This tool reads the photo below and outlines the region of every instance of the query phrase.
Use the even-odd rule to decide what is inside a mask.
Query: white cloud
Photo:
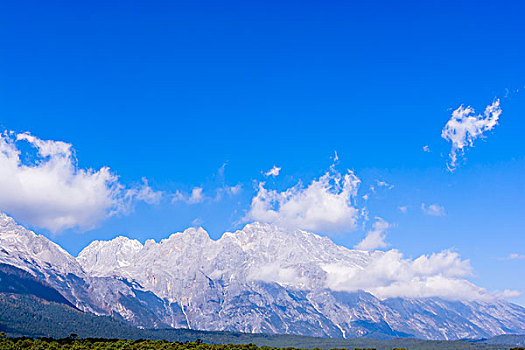
[[[502,291],[496,291],[492,293],[498,298],[501,299],[511,299],[519,297],[524,294],[523,293],[523,292],[515,290],[512,290],[506,289]]]
[[[424,202],[421,205],[421,210],[422,210],[424,214],[432,216],[445,216],[446,214],[445,209],[444,207],[437,204],[432,204],[427,206]]]
[[[240,194],[242,190],[242,184],[238,184],[233,186],[226,184],[225,179],[225,171],[228,163],[224,162],[219,168],[217,172],[217,181],[207,185],[206,189],[202,186],[194,186],[189,193],[185,191],[178,190],[174,193],[171,194],[171,199],[172,203],[181,202],[192,205],[207,202],[217,202],[222,200],[226,196],[234,196]]]
[[[377,180],[376,182],[378,187],[384,187],[388,189],[393,189],[394,187],[394,185],[392,185],[384,181],[381,181]]]
[[[140,187],[130,189],[121,184],[116,176],[106,166],[98,170],[79,168],[71,144],[59,141],[42,140],[28,133],[18,134],[11,132],[0,133],[0,210],[8,213],[24,223],[57,232],[70,228],[78,228],[82,230],[93,228],[100,221],[115,214],[129,211],[133,200],[141,200],[151,203],[160,199],[161,194],[152,190],[145,181]],[[31,153],[34,149],[36,154]]]
[[[396,249],[385,251],[376,250],[372,251],[351,250],[333,245],[326,237],[312,247],[312,254],[286,254],[291,248],[283,247],[283,251],[278,254],[270,254],[263,264],[251,264],[247,279],[279,283],[303,290],[322,289],[326,288],[336,291],[355,292],[361,290],[369,292],[381,299],[398,297],[413,298],[439,297],[450,300],[482,300],[491,301],[498,298],[517,296],[514,291],[492,293],[467,281],[473,276],[469,260],[461,259],[458,253],[450,250],[420,256],[414,259],[405,257]],[[383,222],[383,229],[387,224]],[[376,228],[381,229],[378,224]]]
[[[457,167],[458,156],[463,155],[466,148],[473,146],[473,141],[482,136],[484,132],[492,130],[498,124],[498,120],[502,112],[500,105],[500,101],[497,100],[490,105],[486,107],[484,114],[475,115],[474,109],[470,106],[466,107],[462,106],[453,111],[452,116],[445,126],[442,131],[441,137],[453,144],[450,153],[450,162],[448,165],[449,170],[452,171]]]
[[[189,194],[178,190],[173,194],[171,195],[172,203],[180,202],[184,202],[188,204],[197,204],[202,203],[206,201],[218,201],[222,200],[226,196],[234,196],[239,194],[242,190],[242,185],[238,184],[234,186],[229,186],[225,184],[215,189],[215,197],[205,195],[203,187],[194,187]]]
[[[239,194],[242,190],[242,185],[240,184],[236,184],[238,185],[228,187],[227,190],[227,191],[233,195],[235,195]]]
[[[431,152],[430,147],[428,145],[424,145],[426,146],[423,146],[423,151],[429,153],[427,152]]]
[[[323,269],[326,273],[326,287],[340,291],[352,291],[363,290],[368,291],[380,298],[399,297],[411,297],[415,298],[432,297],[441,297],[454,300],[474,300],[495,298],[492,294],[464,279],[466,277],[471,276],[471,268],[468,260],[461,260],[458,254],[449,250],[429,255],[423,255],[414,260],[405,258],[397,249],[384,252],[378,251],[371,252],[367,265],[363,267],[347,266],[337,263],[324,264]]]
[[[163,192],[154,190],[150,187],[146,178],[142,178],[142,184],[140,187],[131,189],[128,190],[126,196],[134,198],[138,200],[143,201],[148,204],[157,204],[162,200]]]
[[[360,181],[350,170],[343,176],[332,168],[318,179],[313,180],[305,189],[301,183],[282,192],[267,189],[264,182],[259,183],[257,195],[252,199],[251,207],[243,221],[257,221],[276,224],[285,227],[290,227],[326,233],[348,232],[354,229],[360,216],[360,210],[354,207],[354,202]]]
[[[363,250],[372,250],[380,248],[384,248],[388,246],[388,245],[385,241],[386,236],[385,232],[391,227],[389,223],[382,219],[383,218],[376,217],[376,221],[373,225],[372,230],[369,231],[364,239],[355,246],[356,249]]]
[[[278,263],[266,263],[250,271],[246,279],[255,280],[267,282],[276,282],[280,284],[289,285],[299,286],[303,285],[307,282],[307,278],[300,275],[299,271],[292,267],[284,267]]]
[[[518,260],[525,259],[525,255],[516,253],[512,253],[503,259],[506,260]]]
[[[171,200],[172,203],[175,203],[181,201],[187,201],[187,199],[185,195],[179,190],[178,190],[173,194],[171,195],[172,199]]]
[[[223,199],[225,195],[226,196],[234,196],[239,194],[242,190],[242,185],[238,184],[234,186],[229,186],[225,184],[223,186],[216,189],[216,194],[214,199],[215,201],[219,201]]]
[[[198,227],[202,226],[203,222],[204,221],[200,218],[196,218],[191,222],[192,226],[197,227]]]
[[[333,165],[331,166],[335,166],[338,163],[339,159],[337,151],[334,151],[334,155],[332,159],[333,159]]]
[[[189,204],[195,204],[203,202],[206,198],[203,193],[203,188],[201,187],[194,187],[190,193],[186,195],[182,192],[178,190],[172,195],[172,203],[176,202],[181,201],[185,202]]]
[[[203,191],[202,187],[194,187],[188,199],[188,203],[193,204],[202,202],[204,199]]]
[[[278,176],[281,170],[281,167],[278,167],[274,165],[272,169],[271,169],[265,173],[265,176],[270,176],[274,177]]]
[[[408,209],[408,207],[406,206],[399,206],[398,208],[400,212],[404,213],[403,214],[407,213]]]
[[[225,169],[227,165],[227,162],[224,162],[219,168],[217,172],[218,177],[222,179],[224,178]]]
[[[508,256],[508,258],[512,260],[521,259],[525,259],[525,255],[517,254],[518,253],[513,253]]]

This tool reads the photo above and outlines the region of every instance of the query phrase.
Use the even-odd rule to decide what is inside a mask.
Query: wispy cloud
[[[238,184],[233,186],[223,184],[218,187],[212,187],[207,189],[208,196],[205,192],[203,187],[193,187],[190,192],[185,192],[178,190],[173,194],[171,195],[172,203],[181,202],[192,205],[201,203],[209,201],[213,201],[217,202],[228,196],[234,196],[239,194],[242,190],[242,185]]]
[[[508,259],[512,260],[525,259],[525,255],[521,254],[513,253],[508,256]]]
[[[157,203],[163,194],[152,189],[144,178],[141,185],[129,188],[119,182],[118,176],[111,172],[107,166],[97,170],[79,168],[72,145],[66,142],[41,139],[28,133],[17,133],[4,131],[0,136],[0,210],[5,211],[24,223],[57,232],[71,228],[83,230],[92,228],[102,220],[116,214],[129,212],[134,201],[144,201],[148,203]],[[36,155],[31,151],[36,150]]]
[[[377,180],[376,183],[378,187],[383,187],[389,189],[393,189],[394,187],[394,185],[390,184],[385,181],[383,181]]]
[[[500,101],[497,100],[485,108],[484,114],[475,115],[474,109],[470,106],[466,107],[462,106],[453,111],[452,116],[443,129],[441,135],[442,138],[452,143],[452,147],[449,155],[450,161],[447,166],[451,172],[457,167],[458,157],[464,154],[465,149],[473,146],[473,142],[478,138],[483,137],[483,133],[492,130],[497,124],[502,111],[500,107]]]
[[[423,146],[423,151],[429,153],[427,152],[431,152],[430,147],[428,145],[424,145],[426,146]]]
[[[156,191],[151,188],[148,183],[147,179],[143,177],[142,180],[142,185],[128,190],[128,195],[136,198],[137,200],[142,201],[148,204],[159,204],[161,200],[165,193],[161,191]]]
[[[195,204],[203,202],[206,198],[203,193],[203,188],[201,187],[194,187],[189,194],[186,194],[180,191],[176,191],[174,195],[172,195],[172,202],[174,203],[180,201],[187,202],[185,203],[191,204]]]
[[[525,254],[512,253],[507,256],[499,258],[497,259],[500,260],[520,260],[525,259]]]
[[[398,209],[400,212],[404,214],[408,212],[408,207],[406,206],[399,206]]]
[[[225,197],[230,196],[234,196],[240,194],[243,188],[241,184],[236,184],[238,185],[231,186],[224,184],[222,186],[216,189],[216,193],[214,199],[215,201],[219,201]]]
[[[204,221],[200,218],[196,218],[191,222],[192,226],[197,227],[202,226],[203,222]]]
[[[446,214],[445,209],[443,206],[436,204],[427,205],[423,202],[421,205],[421,210],[422,210],[424,214],[432,216],[445,216]]]
[[[188,203],[193,204],[202,202],[204,198],[203,191],[202,187],[194,187],[192,190],[190,195],[188,199]]]

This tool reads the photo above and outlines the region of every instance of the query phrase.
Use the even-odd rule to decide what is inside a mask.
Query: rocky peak
[[[10,217],[1,212],[0,217],[0,262],[4,262],[23,269],[32,273],[44,271],[49,266],[53,266],[54,269],[65,273],[73,273],[79,275],[84,275],[83,270],[73,256],[56,244],[52,242],[44,236],[35,234],[34,232],[19,225]]]

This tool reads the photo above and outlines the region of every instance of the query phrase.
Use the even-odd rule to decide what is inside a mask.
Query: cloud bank
[[[327,272],[326,285],[330,289],[342,291],[349,291],[366,290],[380,298],[403,297],[423,298],[428,297],[441,297],[452,300],[480,300],[494,298],[492,294],[464,279],[472,275],[470,264],[468,260],[461,260],[458,253],[448,250],[428,255],[423,255],[415,259],[407,259],[397,250],[391,250],[386,252],[372,252],[368,264],[363,268],[343,266],[338,263],[326,264],[322,267]]]
[[[0,134],[0,210],[6,212],[27,224],[57,232],[70,228],[84,230],[92,228],[103,219],[116,214],[128,212],[133,201],[140,200],[149,203],[159,202],[162,193],[151,190],[144,178],[142,185],[132,188],[127,188],[119,182],[118,178],[107,166],[97,170],[79,168],[71,144],[60,141],[42,140],[28,133],[17,134],[7,131]]]
[[[360,210],[355,207],[355,199],[360,181],[350,170],[344,176],[332,168],[320,178],[313,180],[306,188],[300,183],[282,192],[267,189],[264,182],[259,182],[257,194],[252,200],[250,209],[243,221],[256,221],[275,224],[279,226],[297,228],[317,232],[330,233],[347,232],[356,228],[360,215]]]
[[[442,131],[441,137],[446,140],[452,142],[452,147],[449,155],[450,161],[447,166],[450,171],[453,171],[457,165],[458,157],[464,154],[465,149],[473,146],[473,142],[478,138],[483,137],[483,133],[492,130],[497,124],[502,111],[500,107],[500,101],[497,100],[485,108],[484,114],[475,115],[474,109],[470,106],[466,107],[462,106],[453,111],[452,116],[445,126]]]
[[[339,246],[336,253],[330,252],[330,246],[324,246],[321,254],[313,248],[312,254],[300,255],[290,255],[285,259],[270,259],[264,264],[258,264],[249,270],[248,279],[273,282],[303,290],[322,289],[326,288],[336,291],[354,292],[362,290],[369,292],[381,299],[400,297],[407,298],[419,298],[438,297],[450,300],[483,300],[488,301],[500,298],[511,298],[520,294],[510,290],[492,293],[468,281],[472,274],[472,269],[469,260],[462,259],[456,251],[448,250],[412,258],[405,257],[399,250],[393,249],[386,251],[352,251]],[[381,231],[387,224],[379,220],[375,230]],[[322,255],[325,251],[329,252],[326,256]]]

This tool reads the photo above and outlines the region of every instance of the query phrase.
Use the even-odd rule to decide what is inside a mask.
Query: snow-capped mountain
[[[10,265],[28,272],[52,286],[57,290],[70,302],[80,310],[98,315],[112,315],[126,319],[136,325],[147,327],[165,327],[169,325],[161,318],[168,314],[169,324],[175,324],[176,314],[183,322],[183,317],[180,309],[159,298],[152,293],[139,288],[134,283],[113,277],[92,277],[86,273],[76,259],[63,249],[43,236],[37,234],[19,225],[11,218],[4,214],[0,213],[0,264]],[[184,321],[181,326],[185,325]]]
[[[254,223],[234,233],[226,233],[218,240],[212,240],[203,229],[189,229],[158,242],[149,239],[145,244],[122,236],[107,242],[95,241],[83,250],[76,259],[47,239],[20,226],[3,214],[0,218],[0,262],[21,268],[43,279],[62,293],[71,303],[88,312],[118,316],[142,327],[179,327],[206,330],[224,330],[250,332],[285,333],[338,337],[369,336],[411,336],[433,339],[453,339],[486,337],[507,333],[523,333],[525,329],[525,308],[504,301],[485,297],[483,290],[458,277],[465,265],[449,256],[442,258],[449,266],[439,277],[459,288],[472,288],[474,299],[452,300],[435,288],[436,280],[429,280],[428,274],[434,267],[436,257],[423,258],[410,262],[398,259],[397,252],[371,252],[352,250],[334,244],[330,239],[299,230],[285,230],[274,226]],[[414,282],[419,297],[396,296],[400,288],[395,274]],[[393,261],[384,271],[368,275],[386,262]],[[385,277],[389,284],[377,287],[373,280]]]
[[[181,233],[176,233],[158,243],[150,239],[143,247],[138,241],[120,237],[108,242],[95,241],[82,251],[77,259],[84,269],[92,276],[108,277],[115,276],[134,279],[159,295],[168,299],[179,298],[185,285],[176,280],[193,281],[201,275],[214,281],[225,281],[229,283],[244,283],[248,281],[274,282],[299,289],[314,289],[325,284],[326,273],[322,267],[326,265],[338,263],[348,269],[362,269],[368,262],[372,254],[383,254],[379,252],[352,251],[336,245],[327,238],[302,231],[287,232],[274,226],[255,223],[248,225],[242,230],[232,233],[226,233],[217,241],[212,240],[204,230],[191,228]]]

